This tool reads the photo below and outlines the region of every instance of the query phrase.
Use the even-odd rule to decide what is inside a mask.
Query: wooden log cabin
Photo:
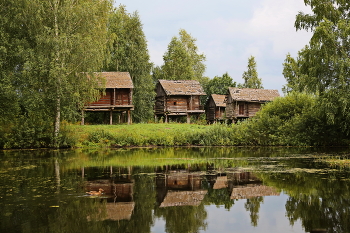
[[[225,116],[226,104],[227,95],[212,94],[209,98],[206,104],[206,119],[208,123],[212,123],[225,120]]]
[[[131,125],[131,111],[135,108],[132,102],[133,90],[133,83],[129,72],[100,72],[94,74],[102,76],[105,80],[105,93],[98,101],[88,104],[84,107],[84,111],[94,111],[98,112],[107,111],[110,113],[109,121],[111,125],[113,122],[112,115],[113,117],[113,112],[119,112],[122,114],[127,113],[127,123]],[[82,124],[84,124],[84,117],[82,120]]]
[[[168,122],[169,117],[187,116],[187,123],[190,123],[190,117],[193,115],[199,115],[205,113],[204,107],[200,105],[200,96],[206,95],[202,87],[198,81],[192,80],[158,80],[156,87],[156,94],[155,113],[156,121],[158,117],[164,117],[165,122]]]
[[[227,99],[226,108],[226,118],[232,121],[236,121],[252,117],[260,110],[262,104],[272,101],[276,98],[280,96],[278,90],[264,89],[239,88],[234,88],[230,87],[228,92],[229,92]]]

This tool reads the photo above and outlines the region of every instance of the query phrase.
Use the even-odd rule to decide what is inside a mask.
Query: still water
[[[318,159],[327,155],[338,156],[349,151],[317,151],[313,149],[274,148],[153,148],[149,149],[88,150],[49,150],[5,151],[0,152],[0,232],[126,232],[182,233],[191,232],[233,232],[238,233],[245,232],[350,232],[350,170],[327,166]],[[96,195],[88,195],[89,191],[94,191]]]

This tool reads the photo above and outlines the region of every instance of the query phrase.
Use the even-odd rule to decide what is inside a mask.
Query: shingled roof
[[[200,204],[207,192],[207,190],[189,191],[175,191],[169,190],[164,200],[161,204],[160,207],[179,206],[199,206]]]
[[[219,107],[226,107],[226,95],[213,94],[211,95],[213,99],[216,106]]]
[[[230,199],[249,199],[254,197],[271,196],[278,196],[280,195],[280,191],[279,193],[276,188],[268,186],[262,185],[250,185],[246,186],[238,186],[234,188],[233,187],[232,193]]]
[[[238,101],[259,102],[264,102],[271,101],[275,98],[280,96],[278,90],[265,89],[261,89],[241,88],[237,88],[229,87],[229,92],[231,96],[234,101]]]
[[[96,75],[106,79],[106,84],[105,88],[133,88],[133,85],[131,77],[129,73],[130,72],[95,72],[97,73],[93,73]]]
[[[167,95],[206,95],[206,94],[203,89],[199,82],[195,80],[158,80],[160,84],[164,90]]]

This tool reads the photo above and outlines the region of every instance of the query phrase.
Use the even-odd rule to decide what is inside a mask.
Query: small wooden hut
[[[254,116],[260,109],[262,104],[272,101],[276,98],[280,96],[278,90],[264,89],[239,88],[234,88],[230,87],[226,105],[226,118],[230,120],[235,121],[245,119]]]
[[[187,122],[190,123],[190,115],[199,115],[205,113],[203,106],[200,105],[200,96],[206,95],[202,87],[198,81],[192,80],[158,80],[156,87],[156,93],[155,114],[156,118],[164,116],[165,122],[168,122],[168,117],[183,116],[187,116]]]
[[[212,123],[225,120],[226,101],[227,97],[226,95],[212,94],[209,98],[206,104],[206,119],[208,123]]]
[[[131,110],[135,109],[132,102],[133,88],[133,83],[129,72],[102,72],[98,73],[94,73],[98,75],[105,79],[105,93],[98,101],[88,104],[84,107],[84,111],[94,111],[98,112],[105,111],[110,111],[110,124],[112,124],[113,120],[112,118],[113,112],[121,112],[121,114],[127,113],[127,123],[130,124],[131,122]],[[82,120],[82,124],[84,124],[84,117]]]

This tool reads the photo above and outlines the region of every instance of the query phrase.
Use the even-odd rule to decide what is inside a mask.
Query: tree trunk
[[[61,100],[59,92],[61,87],[60,82],[60,75],[58,74],[54,74],[57,78],[57,85],[56,89],[57,91],[56,108],[56,112],[54,128],[54,147],[59,147],[58,142],[58,138],[60,130],[60,126],[61,114],[60,110],[61,104]],[[54,4],[54,20],[55,36],[58,42],[59,33],[58,18],[58,10],[59,0],[56,0]],[[55,62],[57,66],[58,66],[60,58],[60,52],[58,47],[56,47],[55,50]]]
[[[57,97],[56,110],[55,124],[54,129],[54,147],[58,147],[59,146],[58,143],[58,138],[60,130],[60,121],[61,117],[60,106],[60,97]]]

